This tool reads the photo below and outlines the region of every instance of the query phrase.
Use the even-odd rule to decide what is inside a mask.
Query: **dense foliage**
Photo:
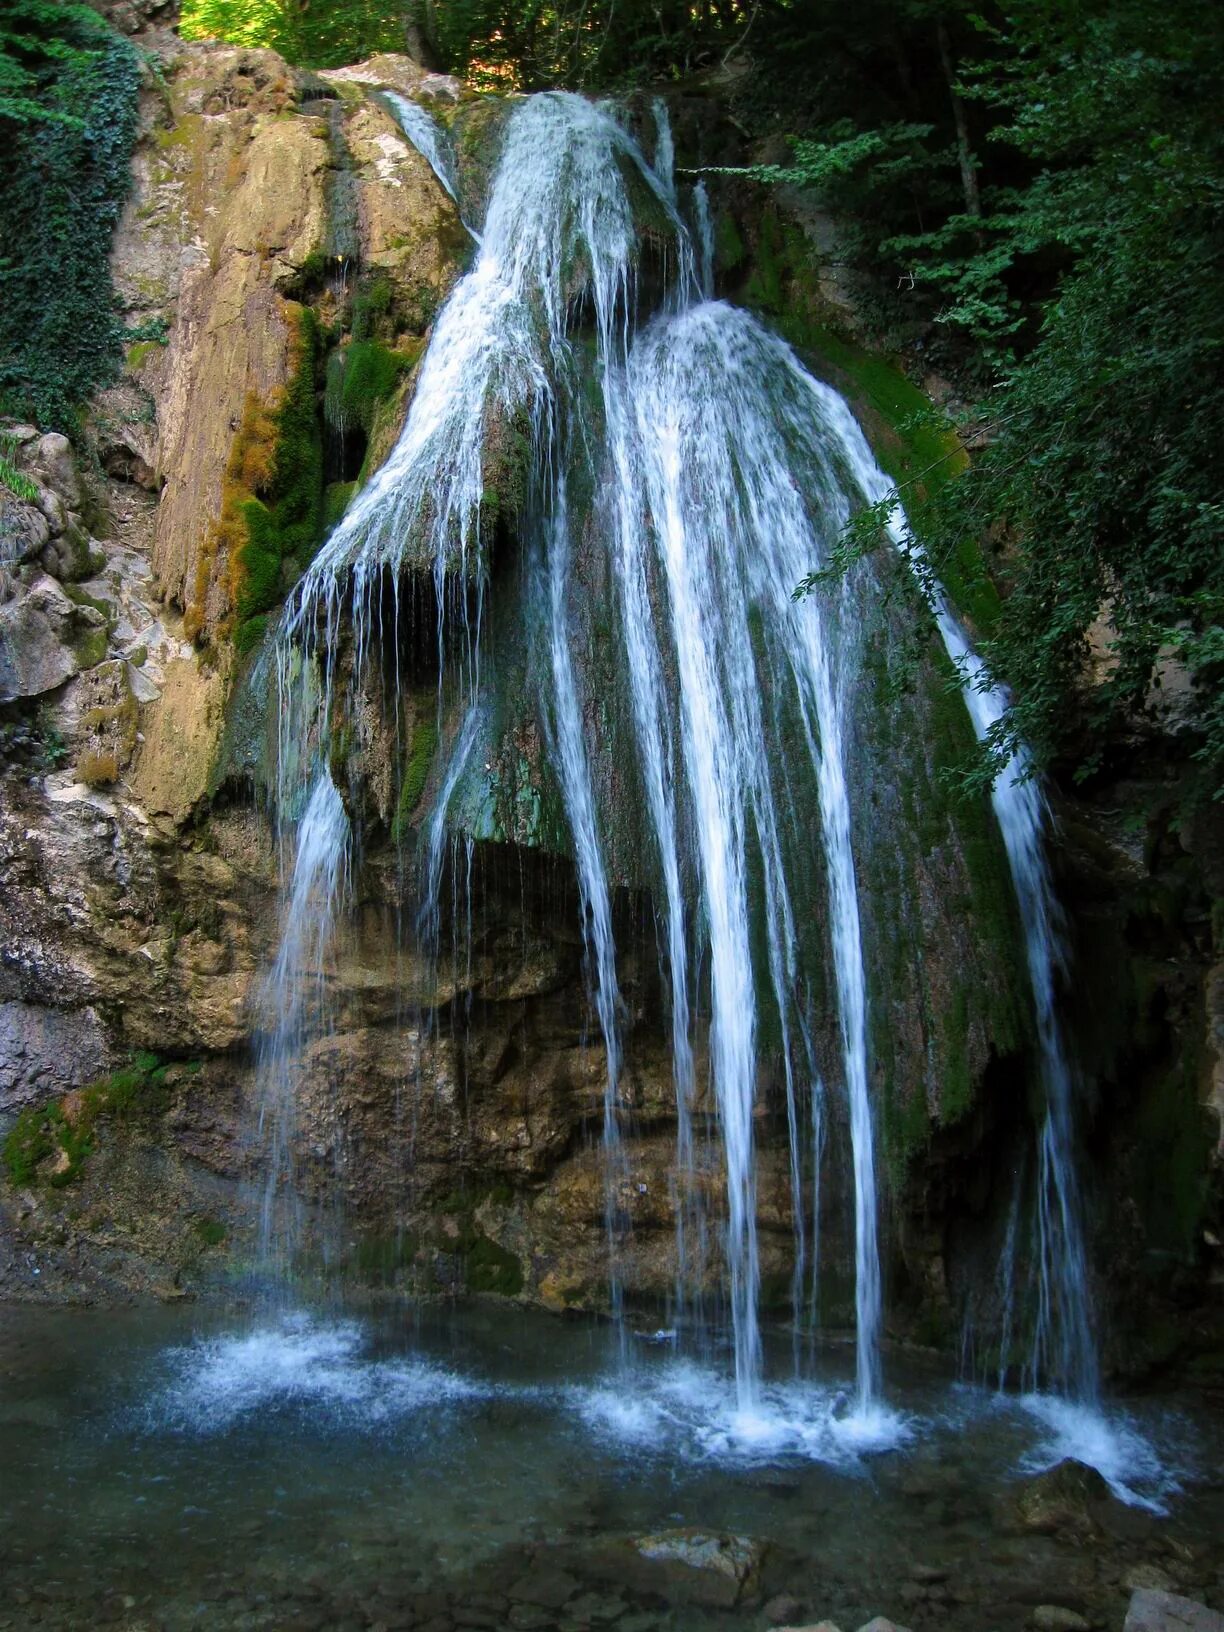
[[[1224,771],[1224,545],[1215,435],[1224,407],[1224,140],[1216,111],[1224,38],[1189,0],[1083,0],[1075,6],[1016,0],[990,23],[950,5],[911,4],[858,10],[849,20],[818,4],[807,7],[802,53],[827,67],[814,95],[795,89],[786,112],[802,132],[789,162],[757,174],[816,188],[851,226],[847,247],[862,268],[887,269],[877,317],[895,332],[934,332],[937,354],[983,404],[967,416],[983,452],[912,519],[935,561],[953,556],[966,534],[991,540],[1008,599],[986,651],[996,673],[1012,686],[1016,706],[993,746],[995,767],[1022,734],[1044,762],[1062,760],[1082,776],[1143,712],[1169,715],[1154,678],[1177,656],[1194,685],[1176,720],[1205,774],[1201,791],[1217,791]],[[771,93],[787,94],[782,60]]]
[[[323,7],[301,0],[183,0],[182,31],[187,38],[220,37],[242,44],[272,46],[294,63],[315,67],[335,66],[381,50],[407,50],[433,66],[469,76],[475,84],[532,89],[555,84],[607,86],[654,76],[675,77],[712,61],[744,41],[762,10],[787,13],[786,1],[692,0],[404,0],[390,7],[379,0],[336,0]]]
[[[135,132],[139,63],[133,47],[107,27],[89,7],[53,0],[8,0],[0,20],[0,140],[5,150],[0,186],[0,411],[33,418],[43,425],[71,427],[78,405],[98,386],[113,378],[123,338],[108,267],[111,237],[130,184],[129,159]]]

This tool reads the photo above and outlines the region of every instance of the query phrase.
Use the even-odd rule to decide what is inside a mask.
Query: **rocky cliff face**
[[[470,248],[457,208],[376,95],[380,85],[436,100],[457,136],[464,204],[480,197],[502,110],[399,57],[302,77],[269,52],[183,45],[161,33],[165,82],[147,87],[133,193],[114,247],[115,280],[131,323],[164,323],[165,339],[132,346],[122,381],[95,404],[87,457],[33,426],[13,429],[26,496],[0,491],[0,708],[7,764],[0,786],[0,1133],[24,1129],[0,1184],[0,1295],[80,1298],[189,1291],[223,1282],[247,1257],[261,1182],[252,1150],[261,977],[275,950],[283,856],[266,813],[269,729],[265,623],[305,560],[287,525],[264,561],[229,523],[252,505],[280,518],[292,459],[308,459],[333,515],[394,444],[430,324]],[[554,1307],[602,1305],[607,1289],[606,1191],[598,1150],[605,1065],[586,991],[575,884],[523,679],[518,603],[504,592],[489,624],[508,699],[467,800],[437,961],[410,949],[420,823],[432,785],[434,680],[408,651],[396,709],[374,698],[331,752],[367,836],[351,909],[323,978],[332,1025],[308,1047],[299,1082],[298,1160],[311,1213],[306,1267],[365,1286],[519,1294]],[[1002,975],[1015,929],[995,861],[965,856],[990,841],[961,812],[939,808],[935,824],[867,867],[864,884],[897,932],[868,949],[885,1029],[874,1041],[890,1180],[887,1250],[897,1328],[949,1344],[965,1289],[991,1277],[981,1243],[1001,1225],[1026,1116],[1027,1013]],[[1098,1094],[1094,1155],[1127,1167],[1127,1197],[1098,1184],[1134,1329],[1158,1303],[1150,1245],[1177,1261],[1183,1308],[1166,1321],[1171,1354],[1219,1267],[1203,1105],[1224,1103],[1224,976],[1194,915],[1193,846],[1174,855],[1155,815],[1143,845],[1102,807],[1069,812],[1066,892],[1079,928],[1093,1015],[1083,1044]],[[615,1201],[628,1227],[619,1271],[631,1296],[664,1299],[674,1282],[675,1097],[652,915],[627,825],[616,901],[627,1039],[628,1163]],[[757,1113],[764,1297],[784,1299],[793,1251],[783,1103],[764,1071]],[[836,1324],[853,1308],[849,1177],[835,1166],[822,1198],[824,1318]],[[728,285],[776,264],[765,226],[729,192],[722,236]],[[864,769],[859,790],[888,834],[913,828],[914,789]],[[937,685],[921,701],[933,748],[916,771],[929,812],[949,728]],[[885,677],[860,710],[860,732],[900,732]],[[304,453],[288,441],[295,390],[326,429]],[[1181,1163],[1165,1188],[1141,1159],[1148,1136]],[[709,111],[682,108],[681,141],[708,144]],[[812,346],[811,358],[855,399],[854,375]],[[721,1182],[713,1149],[700,1182],[717,1219]],[[608,754],[603,799],[623,798],[616,755]],[[893,433],[861,394],[855,403],[883,442]],[[602,590],[593,577],[587,593],[595,645]],[[513,511],[514,461],[495,465]],[[967,1005],[956,1002],[973,966],[983,972]]]

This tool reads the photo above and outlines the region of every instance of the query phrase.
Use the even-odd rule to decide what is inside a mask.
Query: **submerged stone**
[[[1078,1612],[1059,1605],[1045,1604],[1035,1607],[1032,1616],[1032,1625],[1039,1632],[1090,1632],[1091,1622]]]
[[[1172,1593],[1141,1588],[1133,1594],[1124,1625],[1124,1632],[1224,1632],[1224,1616],[1200,1603]]]
[[[1109,1487],[1098,1471],[1073,1459],[1067,1459],[1029,1481],[1016,1501],[1016,1516],[1021,1529],[1036,1534],[1071,1533],[1082,1538],[1095,1533],[1097,1526],[1093,1508],[1109,1500]]]

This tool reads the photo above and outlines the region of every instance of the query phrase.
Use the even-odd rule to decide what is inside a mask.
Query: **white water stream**
[[[349,824],[344,806],[326,768],[318,770],[296,834],[296,850],[277,954],[259,997],[260,1012],[269,1018],[258,1039],[259,1142],[263,1181],[258,1258],[260,1270],[283,1282],[291,1271],[299,1242],[294,1150],[297,1096],[307,1042],[327,1026],[327,962],[348,888]]]
[[[488,442],[518,425],[530,449],[529,549],[535,550],[547,627],[541,713],[573,840],[594,1006],[606,1055],[604,1138],[614,1301],[624,1163],[621,1135],[621,1012],[607,834],[592,778],[592,699],[574,639],[574,556],[584,538],[570,483],[590,488],[616,602],[617,666],[625,673],[662,917],[678,1119],[677,1214],[682,1282],[688,1241],[701,1221],[694,1180],[695,1042],[708,1009],[709,1065],[725,1180],[725,1250],[734,1331],[738,1411],[749,1418],[761,1401],[755,1129],[767,1026],[783,1068],[800,1293],[810,1252],[813,1290],[827,1094],[842,1092],[848,1108],[855,1217],[856,1417],[868,1423],[878,1405],[881,1292],[868,1004],[848,760],[847,708],[858,674],[861,582],[852,575],[837,593],[793,601],[793,586],[825,561],[854,505],[890,490],[842,399],[805,373],[789,349],[746,313],[702,297],[712,282],[712,232],[704,190],[694,197],[700,256],[675,208],[670,129],[659,105],[653,167],[607,107],[553,92],[521,102],[509,119],[476,261],[439,314],[400,440],[308,569],[289,606],[282,643],[328,642],[347,603],[359,665],[376,640],[375,593],[385,574],[431,570],[437,590],[439,659],[457,634],[468,710],[429,834],[425,904],[435,928],[447,805],[468,755],[481,686],[481,618],[489,565],[483,517]],[[1042,841],[1043,801],[1018,763],[993,796],[1021,906],[1047,1081],[1039,1218],[1043,1297],[1034,1364],[1082,1394],[1090,1390],[1086,1279],[1070,1161],[1070,1076],[1056,1020],[1057,920]],[[818,845],[839,1061],[821,1082],[813,1039],[820,1020],[796,954],[801,928],[792,879],[795,855]],[[980,736],[1005,705],[999,692],[973,685],[981,670],[941,595],[933,607],[949,651],[972,681],[965,697]],[[654,318],[639,324],[639,212],[645,200],[668,240]],[[308,813],[298,851],[303,890],[335,906],[337,874],[313,860]],[[778,765],[781,713],[794,721],[791,764]],[[283,955],[302,964],[292,945],[296,876]],[[429,160],[452,194],[444,155]]]

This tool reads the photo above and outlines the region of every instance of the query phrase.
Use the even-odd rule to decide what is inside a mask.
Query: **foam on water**
[[[148,1427],[195,1434],[218,1434],[247,1423],[255,1415],[288,1410],[349,1429],[371,1429],[495,1393],[491,1386],[420,1359],[375,1359],[369,1354],[363,1329],[355,1322],[323,1323],[298,1313],[245,1332],[199,1339],[164,1356],[171,1378],[148,1402]]]
[[[679,1360],[651,1372],[639,1371],[626,1383],[625,1377],[603,1378],[588,1386],[575,1385],[564,1390],[562,1400],[603,1443],[638,1454],[647,1450],[683,1461],[712,1461],[736,1464],[804,1460],[854,1471],[864,1457],[901,1448],[915,1436],[918,1420],[874,1405],[866,1411],[855,1408],[855,1387],[793,1379],[761,1383],[751,1407],[743,1408],[733,1378],[692,1362]]]
[[[1040,1440],[1021,1460],[1025,1472],[1040,1472],[1070,1458],[1094,1468],[1105,1479],[1114,1495],[1125,1503],[1157,1513],[1168,1512],[1168,1500],[1183,1489],[1179,1471],[1164,1458],[1128,1413],[1116,1408],[1106,1410],[1052,1394],[1032,1393],[1020,1397],[1020,1405],[1047,1430]]]

